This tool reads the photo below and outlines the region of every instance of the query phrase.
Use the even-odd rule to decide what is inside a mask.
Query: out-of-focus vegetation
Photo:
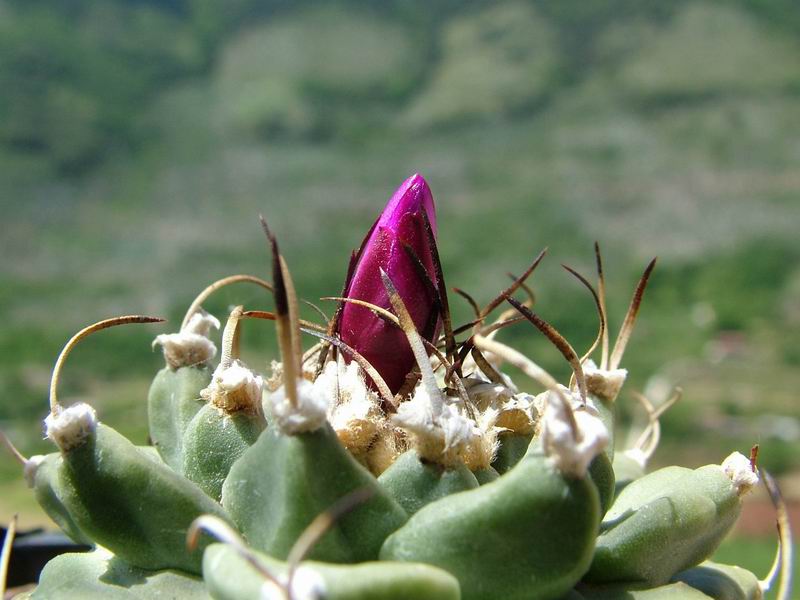
[[[591,298],[557,266],[565,261],[591,274],[593,241],[599,239],[605,251],[613,328],[618,327],[636,279],[650,256],[661,256],[626,360],[632,389],[645,389],[658,401],[677,383],[685,389],[684,401],[664,418],[665,441],[657,460],[696,465],[761,442],[763,465],[787,475],[800,468],[800,174],[800,5],[790,0],[459,1],[305,2],[238,0],[0,0],[0,315],[0,424],[26,452],[46,450],[35,425],[44,412],[50,366],[65,339],[82,325],[108,315],[136,312],[164,314],[176,322],[195,292],[219,276],[239,271],[267,275],[267,252],[255,217],[264,212],[277,232],[302,294],[309,298],[339,292],[348,257],[395,186],[416,169],[428,178],[438,201],[442,259],[450,282],[486,301],[546,245],[552,255],[534,276],[539,311],[581,349],[591,342],[597,325]],[[161,358],[148,348],[156,328],[132,327],[98,335],[78,348],[65,371],[62,396],[92,398],[104,419],[144,442],[144,394]],[[502,334],[560,376],[568,372],[556,351],[525,325]],[[246,326],[247,358],[256,365],[275,355],[268,326]],[[221,316],[232,302],[268,308],[272,299],[244,287],[223,292],[210,306]],[[19,481],[15,465],[0,460],[0,477]],[[451,301],[461,322],[471,315],[455,296]],[[625,414],[635,413],[633,401],[625,397]]]

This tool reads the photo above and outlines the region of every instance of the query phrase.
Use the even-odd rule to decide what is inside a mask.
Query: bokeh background
[[[618,328],[634,285],[648,259],[660,256],[624,366],[632,373],[620,402],[627,420],[637,415],[630,391],[643,390],[660,402],[679,384],[685,398],[663,418],[665,436],[655,462],[697,466],[761,444],[761,464],[778,475],[794,508],[800,496],[800,4],[793,0],[637,0],[385,1],[240,0],[0,0],[0,426],[26,454],[49,451],[40,434],[51,366],[64,340],[85,324],[114,314],[147,313],[169,316],[174,327],[196,292],[218,277],[243,271],[268,277],[268,252],[256,217],[263,212],[277,233],[301,294],[311,299],[340,291],[348,257],[397,185],[415,170],[427,177],[438,204],[441,253],[447,279],[485,303],[546,245],[551,253],[532,279],[540,312],[581,349],[593,339],[598,323],[590,296],[558,265],[564,261],[591,276],[595,239],[605,254],[612,331]],[[90,399],[104,420],[144,444],[145,400],[149,380],[162,363],[149,343],[163,328],[136,326],[102,333],[80,345],[68,363],[60,389],[64,401]],[[765,574],[775,548],[773,516],[763,495],[751,497],[740,528],[719,555]],[[24,488],[16,462],[0,458],[0,523],[20,511],[24,527],[47,523]],[[562,378],[569,372],[562,359],[532,328],[522,325],[501,335]],[[245,328],[245,359],[261,368],[276,354],[269,324],[252,323]],[[222,318],[233,303],[269,310],[272,298],[242,284],[219,294],[208,306]],[[470,318],[468,307],[455,296],[450,300],[459,323]]]

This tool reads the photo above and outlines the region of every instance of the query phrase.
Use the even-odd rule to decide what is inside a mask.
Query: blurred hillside
[[[348,257],[396,185],[417,169],[428,178],[438,202],[442,258],[449,281],[485,302],[546,245],[551,255],[534,277],[539,311],[581,349],[593,340],[597,321],[590,298],[558,265],[564,261],[591,275],[593,240],[604,246],[613,329],[618,327],[639,274],[651,256],[661,257],[624,365],[632,371],[628,390],[645,389],[659,401],[678,383],[685,389],[684,401],[665,417],[666,438],[658,459],[695,466],[760,441],[764,466],[788,475],[800,467],[800,171],[800,4],[789,0],[672,1],[638,0],[459,1],[307,2],[236,0],[0,0],[0,315],[0,425],[28,452],[47,450],[35,423],[45,412],[49,370],[62,344],[77,328],[105,316],[137,312],[179,318],[196,291],[220,276],[240,271],[267,275],[267,253],[256,215],[263,212],[277,232],[301,293],[308,299],[339,292]],[[62,385],[63,399],[91,398],[106,420],[144,443],[144,396],[161,357],[148,349],[157,329],[144,327],[108,332],[87,341],[72,355]],[[569,372],[556,352],[530,328],[519,326],[502,335],[561,376]],[[245,328],[246,358],[258,366],[275,354],[267,324]],[[210,306],[221,317],[231,302],[269,308],[272,300],[245,286],[225,291]],[[0,460],[0,477],[18,480],[15,464]],[[452,298],[459,321],[470,319],[469,308]],[[623,408],[629,415],[635,403],[627,395]],[[25,495],[15,486],[6,498]]]

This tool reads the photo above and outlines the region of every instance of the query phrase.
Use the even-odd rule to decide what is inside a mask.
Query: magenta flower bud
[[[431,341],[437,335],[440,321],[434,292],[430,284],[437,285],[436,271],[434,267],[434,248],[426,229],[423,213],[427,216],[434,234],[436,230],[435,208],[430,188],[421,175],[415,174],[406,180],[394,194],[354,256],[345,290],[345,297],[361,300],[391,310],[391,304],[381,278],[381,268],[385,271],[396,287],[421,335]],[[342,340],[363,355],[379,372],[393,393],[399,390],[415,364],[414,356],[403,330],[377,316],[367,308],[350,303],[344,303],[338,324],[338,332]],[[421,267],[428,273],[427,281],[421,271]]]

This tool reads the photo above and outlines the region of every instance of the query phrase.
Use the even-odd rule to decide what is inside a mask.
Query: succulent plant
[[[608,336],[603,265],[596,245],[598,287],[570,269],[594,297],[600,324],[596,342],[582,355],[533,309],[535,297],[527,282],[545,253],[485,307],[459,289],[475,310],[475,320],[454,328],[436,242],[434,197],[422,176],[413,175],[398,189],[352,258],[335,316],[324,325],[302,320],[290,271],[273,233],[262,220],[272,258],[272,282],[250,275],[235,275],[211,284],[192,302],[178,333],[157,335],[167,364],[155,377],[147,400],[151,446],[138,446],[101,421],[93,408],[84,403],[62,408],[57,395],[59,377],[70,350],[84,337],[109,326],[159,321],[145,316],[118,317],[90,325],[69,340],[54,367],[46,432],[57,448],[50,455],[27,458],[14,451],[39,504],[71,539],[95,545],[93,552],[61,555],[46,565],[36,589],[17,598],[176,598],[330,600],[679,598],[756,599],[777,579],[779,568],[763,581],[744,569],[708,561],[737,518],[744,494],[760,481],[754,458],[734,453],[720,463],[693,470],[675,466],[647,472],[647,461],[659,443],[659,416],[678,396],[656,407],[641,397],[650,421],[633,447],[614,453],[617,399],[628,372],[620,367],[655,260],[644,271],[613,349]],[[496,339],[502,328],[528,323],[545,335],[572,366],[572,377],[563,385],[525,355]],[[239,282],[251,282],[271,292],[275,309],[235,306],[223,330],[219,363],[212,333],[221,323],[200,306],[217,288]],[[242,361],[239,350],[239,328],[252,318],[275,321],[280,358],[261,376]],[[788,528],[775,483],[762,472],[777,503],[782,554],[781,598],[788,598]],[[537,396],[520,390],[502,368],[510,363],[544,388]],[[490,322],[491,313],[506,304],[505,312]],[[316,342],[304,350],[304,334]],[[599,363],[590,359],[599,347]]]

